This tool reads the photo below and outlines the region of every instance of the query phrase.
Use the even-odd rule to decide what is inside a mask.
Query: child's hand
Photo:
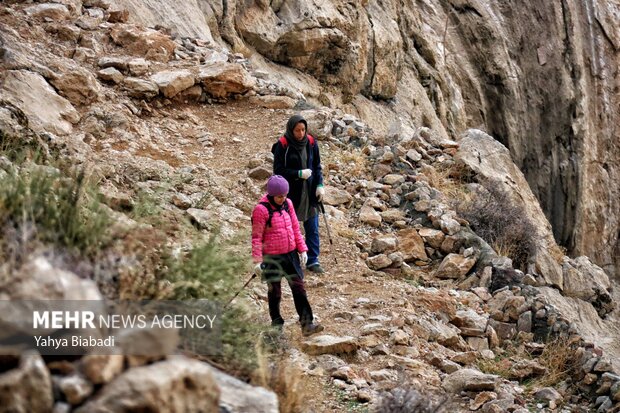
[[[304,252],[300,253],[300,261],[302,268],[305,267],[306,264],[308,259],[307,252]]]
[[[263,269],[262,265],[262,261],[261,263],[257,263],[254,268],[254,274],[255,274],[260,277],[262,274]]]

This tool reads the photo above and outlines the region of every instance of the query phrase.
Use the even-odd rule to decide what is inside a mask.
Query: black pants
[[[268,285],[268,299],[270,316],[272,321],[272,325],[280,325],[285,324],[280,312],[281,292],[281,278],[286,278],[291,289],[296,310],[299,316],[302,327],[311,324],[313,320],[313,313],[306,294],[299,257],[295,250],[286,254],[264,256],[265,268],[263,272],[264,278]]]

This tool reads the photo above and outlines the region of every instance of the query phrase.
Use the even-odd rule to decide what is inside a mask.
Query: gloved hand
[[[304,252],[300,253],[300,262],[303,269],[305,267],[308,260],[307,252]]]
[[[262,261],[261,263],[257,263],[254,268],[254,274],[255,274],[260,277],[262,274],[263,269],[262,265]]]
[[[312,174],[312,170],[310,169],[304,169],[299,171],[299,177],[305,180],[307,180]]]
[[[325,195],[325,190],[323,186],[318,186],[316,189],[316,197],[318,201],[322,201],[323,199],[324,193]]]

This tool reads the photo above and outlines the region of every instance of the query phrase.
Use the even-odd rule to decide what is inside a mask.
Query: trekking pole
[[[224,309],[226,309],[239,294],[240,292],[244,290],[251,281],[257,276],[256,273],[253,273],[249,280],[242,286],[240,290],[236,292],[236,293],[226,304],[223,308]]]
[[[329,224],[325,214],[325,210],[324,206],[322,202],[318,202],[320,212],[322,213],[326,228],[330,244],[330,248],[334,258],[335,264],[338,264],[337,260],[336,255],[333,248],[333,242],[332,238]]]

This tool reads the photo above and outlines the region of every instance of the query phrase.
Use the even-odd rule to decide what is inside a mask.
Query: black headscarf
[[[302,116],[298,115],[294,115],[288,119],[285,135],[288,141],[295,149],[300,150],[306,147],[308,139],[307,134],[307,128],[308,130],[307,122]],[[301,141],[296,141],[293,131],[295,127],[298,123],[304,123],[306,131],[304,136]]]

